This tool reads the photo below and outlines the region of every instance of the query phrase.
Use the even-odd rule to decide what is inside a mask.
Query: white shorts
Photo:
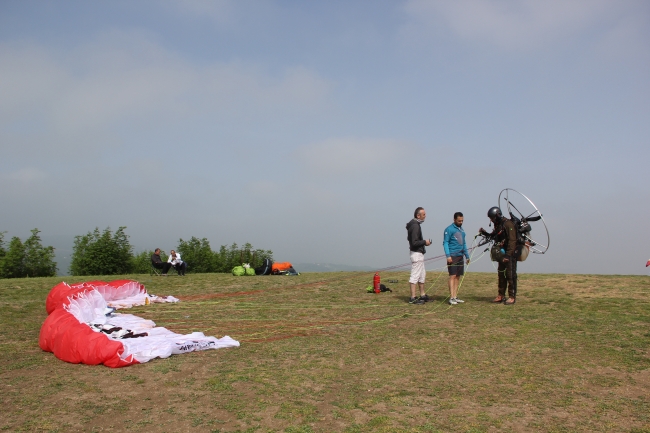
[[[421,283],[425,283],[426,272],[424,262],[424,254],[417,252],[410,252],[410,258],[412,265],[411,271],[411,275],[409,281],[412,284]]]

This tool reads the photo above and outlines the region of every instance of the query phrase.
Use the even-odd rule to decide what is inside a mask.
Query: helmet
[[[498,218],[502,217],[502,213],[500,209],[500,208],[495,206],[495,207],[490,208],[487,213],[487,215],[490,220],[494,220]]]

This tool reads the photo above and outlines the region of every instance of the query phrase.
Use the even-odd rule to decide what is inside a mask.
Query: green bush
[[[240,265],[244,263],[249,263],[252,268],[260,266],[265,258],[273,259],[273,252],[269,250],[254,249],[250,243],[247,243],[240,249],[237,244],[233,243],[229,248],[222,244],[218,253],[215,253],[215,264],[216,272],[230,272],[233,267]]]
[[[76,236],[74,241],[73,252],[70,267],[70,273],[75,276],[88,275],[117,275],[130,273],[134,266],[134,259],[131,246],[125,231],[126,227],[119,227],[113,235],[109,227],[100,233],[98,228],[82,236]]]
[[[176,250],[181,254],[181,259],[188,264],[188,272],[199,273],[206,273],[215,272],[214,254],[210,246],[209,241],[205,238],[199,239],[193,236],[189,241],[184,241],[183,239],[179,239],[179,243]]]
[[[0,233],[0,278],[7,278],[41,277],[54,276],[57,272],[56,262],[54,260],[54,248],[50,246],[42,247],[39,229],[32,229],[32,235],[23,243],[18,237],[14,237],[10,240],[8,251],[4,249],[4,232]]]
[[[8,250],[3,259],[0,273],[3,278],[21,278],[25,276],[25,269],[24,265],[25,253],[25,246],[18,237],[13,237],[10,242]]]
[[[209,241],[205,238],[199,239],[193,236],[189,241],[179,240],[177,251],[181,254],[181,258],[188,264],[188,272],[197,273],[208,273],[213,272],[230,273],[235,266],[239,266],[245,263],[249,263],[252,268],[260,266],[265,258],[273,259],[273,254],[271,250],[254,249],[250,243],[246,243],[241,249],[235,242],[229,247],[222,245],[218,252],[213,251],[210,246]]]
[[[4,236],[6,232],[0,232],[0,263],[6,254],[6,250],[4,248]]]
[[[151,268],[151,257],[155,251],[152,250],[147,250],[137,254],[133,257],[133,261],[132,272],[138,274],[145,274],[150,272]],[[161,258],[164,257],[165,253],[164,251],[161,251]]]

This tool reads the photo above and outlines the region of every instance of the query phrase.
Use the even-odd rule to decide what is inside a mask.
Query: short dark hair
[[[462,212],[455,212],[454,215],[454,219],[455,221],[458,217],[462,217],[464,216]]]
[[[422,207],[417,207],[415,210],[414,214],[414,218],[417,218],[419,213],[421,213],[419,212],[425,209]]]
[[[156,248],[154,251],[155,254],[157,252],[160,251],[160,248]]]

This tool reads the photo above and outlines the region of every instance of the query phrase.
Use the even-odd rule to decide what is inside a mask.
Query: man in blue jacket
[[[465,240],[465,233],[462,227],[464,219],[462,212],[456,212],[454,215],[454,223],[447,227],[444,232],[443,245],[447,259],[449,278],[448,284],[450,292],[449,304],[454,305],[465,302],[457,297],[458,288],[461,276],[464,274],[464,258],[467,258],[467,264],[470,263],[468,251]]]

